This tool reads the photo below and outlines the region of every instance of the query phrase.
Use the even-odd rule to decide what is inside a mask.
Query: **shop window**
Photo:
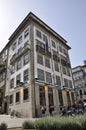
[[[17,92],[16,95],[16,102],[19,102],[20,100],[20,92]]]
[[[29,97],[28,92],[28,88],[25,88],[23,91],[23,100],[27,100]]]
[[[13,102],[13,95],[10,95],[9,98],[9,104],[12,104]]]

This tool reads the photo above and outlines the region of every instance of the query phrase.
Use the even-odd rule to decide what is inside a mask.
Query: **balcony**
[[[58,63],[60,61],[59,57],[57,55],[53,55],[53,60],[57,61]]]
[[[67,63],[67,61],[63,59],[61,59],[61,64],[68,67],[71,67],[71,64],[69,63]]]
[[[29,44],[25,44],[23,48],[21,48],[18,52],[13,55],[10,61],[11,65],[13,63],[25,53],[29,50],[30,50],[30,45]]]
[[[40,45],[36,45],[36,51],[40,53],[45,54],[45,48],[41,47]]]

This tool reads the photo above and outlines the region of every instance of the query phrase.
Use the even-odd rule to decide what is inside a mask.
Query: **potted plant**
[[[1,123],[0,128],[0,130],[7,130],[7,124],[5,123]]]
[[[35,128],[34,122],[32,121],[24,121],[22,125],[22,129],[25,130],[34,130]]]

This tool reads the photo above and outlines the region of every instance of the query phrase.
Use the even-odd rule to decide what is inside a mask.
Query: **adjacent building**
[[[5,51],[7,47],[7,57],[6,68],[5,87],[5,93],[4,98],[5,102],[4,104],[4,108],[7,112],[14,110],[18,112],[22,116],[35,117],[39,117],[42,115],[41,108],[43,106],[46,108],[45,115],[49,115],[49,106],[53,106],[53,113],[57,113],[58,114],[61,107],[65,106],[66,107],[71,106],[74,99],[73,86],[72,74],[70,61],[68,52],[71,48],[67,45],[67,41],[47,25],[40,19],[32,13],[30,12],[14,32],[10,37],[5,49]],[[0,87],[5,86],[0,83]]]
[[[2,50],[0,54],[0,113],[6,113],[7,110],[6,109],[7,102],[6,104],[3,103],[5,103],[4,99],[5,95],[5,90],[6,82],[6,78],[7,64],[7,48],[6,48]]]
[[[76,98],[77,101],[85,101],[86,103],[86,61],[84,61],[84,65],[80,66],[82,65],[74,67],[72,70],[74,83],[74,86]]]

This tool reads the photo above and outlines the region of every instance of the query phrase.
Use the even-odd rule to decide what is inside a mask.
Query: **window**
[[[50,59],[45,59],[45,66],[49,68],[50,68]]]
[[[24,72],[24,73],[23,77],[24,75],[23,79],[24,77],[23,81],[25,82],[29,80],[29,70],[27,68]]]
[[[79,90],[80,95],[82,95],[82,90]]]
[[[62,52],[62,47],[60,45],[59,48],[60,52]]]
[[[68,80],[64,78],[64,87],[68,87]]]
[[[22,36],[20,36],[18,40],[18,44],[19,46],[22,42]]]
[[[56,62],[54,65],[55,65],[55,71],[59,72],[59,66]]]
[[[66,56],[67,55],[67,51],[63,48],[63,52]]]
[[[38,40],[36,40],[36,45],[38,45],[43,48],[45,49],[45,44],[41,42]]]
[[[42,66],[43,64],[43,56],[38,54],[37,57],[37,63],[41,64]]]
[[[44,81],[44,71],[40,69],[37,69],[38,77],[38,79]]]
[[[19,102],[20,100],[20,92],[17,92],[16,95],[16,100],[14,101]]]
[[[73,81],[69,80],[69,87],[72,88],[72,82]]]
[[[75,82],[74,82],[76,89],[78,86],[78,81],[77,81]]]
[[[16,43],[17,42],[13,43],[12,50],[14,51],[16,48]]]
[[[62,66],[63,72],[63,74],[67,75],[66,74],[66,67]]]
[[[24,65],[25,65],[29,62],[30,58],[30,54],[28,53],[26,53],[23,58]]]
[[[54,41],[52,41],[52,47],[56,48],[56,46]]]
[[[21,59],[17,61],[17,69],[18,71],[21,67]]]
[[[60,56],[62,60],[66,61],[66,57],[62,55],[60,55]]]
[[[21,53],[22,49],[22,48],[21,46],[18,50],[18,53]]]
[[[41,39],[42,35],[41,37],[41,32],[38,30],[36,30],[36,36],[40,38]]]
[[[24,38],[26,38],[29,34],[29,28],[25,30],[24,34]]]
[[[57,56],[58,52],[57,54],[57,51],[51,50],[53,51],[53,55]]]
[[[13,95],[10,95],[9,98],[9,104],[12,104],[13,102]]]
[[[50,72],[46,72],[46,82],[51,83],[52,83],[51,73]]]
[[[12,75],[15,71],[15,65],[12,65],[11,69],[11,73]]]
[[[10,84],[10,88],[14,88],[14,79],[15,78],[11,79]]]
[[[18,87],[20,85],[21,79],[21,75],[19,75],[21,74],[17,75],[16,80],[16,86]]]
[[[70,70],[71,69],[67,68],[67,75],[70,76],[71,74],[70,75]]]
[[[60,76],[57,76],[56,74],[56,84],[59,86],[61,86],[61,81]]]
[[[39,94],[40,98],[39,96],[40,102],[40,106],[45,106],[46,105],[45,96],[45,91],[44,86],[39,86]]]
[[[62,90],[58,89],[58,93],[60,106],[63,106],[63,99],[62,94]]]
[[[27,100],[29,96],[28,95],[28,88],[25,88],[23,91],[23,100]]]
[[[86,95],[86,89],[84,89],[84,95]]]
[[[47,37],[47,36],[43,34],[43,41],[45,41],[46,43]]]

